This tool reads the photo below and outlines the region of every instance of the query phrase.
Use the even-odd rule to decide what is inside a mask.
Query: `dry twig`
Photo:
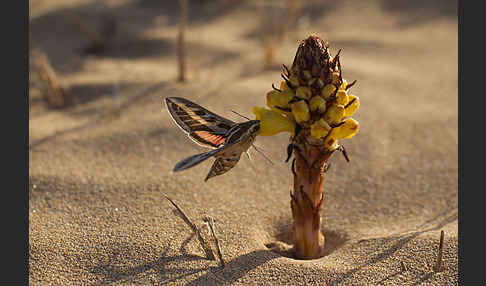
[[[401,271],[402,273],[407,271],[407,269],[405,264],[402,260],[400,263],[401,267]]]
[[[214,238],[218,254],[221,263],[221,267],[223,268],[225,267],[225,263],[223,259],[222,254],[219,243],[219,241],[216,236],[215,234],[214,227],[214,220],[212,217],[208,216],[207,215],[204,219],[205,222],[207,222],[210,228],[213,238]]]
[[[441,272],[443,269],[442,265],[443,247],[444,236],[444,232],[445,231],[441,230],[440,240],[438,252],[438,255],[436,263],[433,269],[435,273],[436,272]]]
[[[40,51],[34,51],[33,54],[34,62],[34,66],[40,78],[43,85],[42,97],[50,108],[63,108],[66,104],[65,91],[61,84],[58,80],[56,74],[54,70],[50,64],[47,56],[44,52]]]
[[[178,81],[183,82],[186,80],[185,75],[185,29],[187,20],[188,6],[188,0],[179,0],[180,8],[181,9],[180,13],[179,26],[177,46],[177,50],[179,66],[179,76]]]
[[[173,205],[181,216],[185,223],[193,230],[197,237],[205,253],[208,260],[215,260],[214,254],[211,248],[208,244],[204,239],[196,225],[189,220],[189,219],[178,205],[171,199],[166,195],[164,194],[165,198]]]

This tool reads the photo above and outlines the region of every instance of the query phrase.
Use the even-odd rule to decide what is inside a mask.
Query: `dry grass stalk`
[[[217,236],[215,234],[214,228],[215,228],[214,224],[214,220],[212,217],[208,216],[207,215],[204,219],[204,221],[208,223],[210,229],[217,249],[218,256],[220,260],[221,266],[223,268],[225,267],[225,263],[223,259],[221,250]]]
[[[180,8],[180,14],[179,25],[177,45],[177,51],[179,68],[179,72],[178,81],[183,82],[187,79],[185,75],[186,71],[185,44],[185,30],[187,21],[188,7],[188,0],[179,0]]]
[[[200,231],[195,224],[191,222],[189,218],[188,218],[180,207],[171,199],[166,195],[164,195],[167,200],[175,207],[181,217],[188,226],[193,230],[197,237],[205,253],[208,260],[215,260],[215,257],[213,252],[211,248],[207,242],[204,239]]]
[[[49,61],[47,56],[44,52],[40,51],[35,51],[31,54],[33,54],[34,62],[34,66],[38,74],[42,84],[42,97],[47,104],[51,108],[62,108],[66,106],[65,90],[57,78],[57,76]]]
[[[273,65],[274,61],[276,48],[275,49],[276,43],[276,39],[273,37],[267,37],[263,43],[264,49],[264,67],[265,69],[269,68]]]
[[[434,272],[441,272],[443,269],[442,262],[443,250],[444,232],[445,231],[441,230],[440,240],[439,245],[438,254],[435,266],[433,267]]]
[[[401,272],[406,272],[407,270],[407,268],[404,262],[402,261],[400,262],[401,268]]]

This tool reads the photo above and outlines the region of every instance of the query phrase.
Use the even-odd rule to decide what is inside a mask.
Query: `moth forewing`
[[[223,145],[225,139],[224,135],[237,123],[216,114],[195,103],[183,98],[175,97],[167,97],[165,100],[166,107],[171,117],[178,127],[180,127],[196,144],[209,148],[217,148]]]
[[[172,118],[180,128],[184,130],[187,133],[203,130],[205,131],[222,133],[226,132],[237,123],[218,115],[193,102],[183,98],[177,97],[167,97],[165,100],[166,106]]]

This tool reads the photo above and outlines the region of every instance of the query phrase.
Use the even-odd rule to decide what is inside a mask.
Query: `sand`
[[[31,0],[31,49],[44,49],[74,103],[65,109],[53,110],[46,107],[35,85],[30,87],[29,146],[29,281],[31,285],[429,285],[458,285],[458,198],[458,47],[456,1],[407,1],[405,5],[398,1],[311,1],[304,7],[299,28],[275,48],[274,67],[263,70],[263,52],[255,3],[232,1],[194,1],[189,13],[187,36],[189,83],[177,83],[176,41],[177,1],[93,1],[37,1]],[[362,101],[355,118],[361,123],[358,135],[342,142],[351,157],[349,164],[338,154],[333,156],[324,186],[323,230],[327,241],[326,256],[317,260],[303,261],[281,256],[265,246],[276,241],[290,243],[291,217],[289,191],[292,183],[290,165],[285,163],[288,134],[257,138],[257,143],[273,161],[273,166],[253,150],[251,161],[245,155],[236,167],[227,174],[202,182],[212,162],[206,162],[185,172],[171,173],[174,164],[185,157],[202,151],[174,125],[162,103],[163,98],[169,96],[185,97],[235,121],[242,121],[231,109],[252,117],[251,107],[265,105],[265,93],[281,81],[279,64],[291,65],[299,41],[312,33],[329,40],[333,53],[341,48],[344,78],[359,81],[352,90]],[[89,42],[69,15],[78,15],[89,27],[97,27],[108,10],[119,23],[112,50],[99,55],[82,55],[79,51]],[[226,267],[221,269],[218,260],[208,261],[191,230],[174,211],[164,194],[172,198],[209,238],[209,233],[203,222],[204,215],[213,216]],[[444,233],[443,272],[434,273],[441,229]]]

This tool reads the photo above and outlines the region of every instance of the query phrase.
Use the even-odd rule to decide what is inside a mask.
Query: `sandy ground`
[[[257,7],[253,2],[223,1],[191,1],[187,38],[189,83],[178,85],[175,42],[177,31],[177,1],[31,1],[31,49],[45,50],[74,103],[62,111],[47,109],[34,84],[30,89],[29,148],[29,280],[31,285],[347,285],[458,285],[458,132],[457,73],[458,49],[456,3],[452,1],[326,1],[310,1],[304,8],[298,30],[280,42],[275,52],[275,68],[263,70],[263,56]],[[291,217],[289,192],[291,185],[290,166],[284,163],[288,134],[258,138],[257,143],[276,164],[271,165],[253,150],[251,161],[244,157],[231,172],[203,183],[211,161],[181,173],[170,173],[174,163],[201,150],[175,126],[161,103],[165,96],[185,97],[233,120],[241,121],[231,109],[252,117],[251,107],[265,104],[265,93],[281,80],[278,64],[291,64],[299,41],[311,33],[330,41],[332,52],[341,49],[344,78],[359,81],[352,91],[361,98],[361,106],[355,117],[361,124],[358,136],[343,142],[352,160],[347,164],[342,156],[333,156],[325,184],[323,227],[327,242],[327,255],[319,260],[300,261],[271,252],[264,245],[274,241],[290,242]],[[204,214],[214,217],[226,267],[221,269],[218,261],[208,261],[197,241],[164,197],[165,192],[201,227]],[[112,15],[118,24],[112,49],[96,56],[79,53],[88,41],[73,19],[78,16],[88,27],[97,28],[106,15]],[[433,273],[441,230],[445,231],[443,272]],[[277,21],[286,22],[283,14]]]

